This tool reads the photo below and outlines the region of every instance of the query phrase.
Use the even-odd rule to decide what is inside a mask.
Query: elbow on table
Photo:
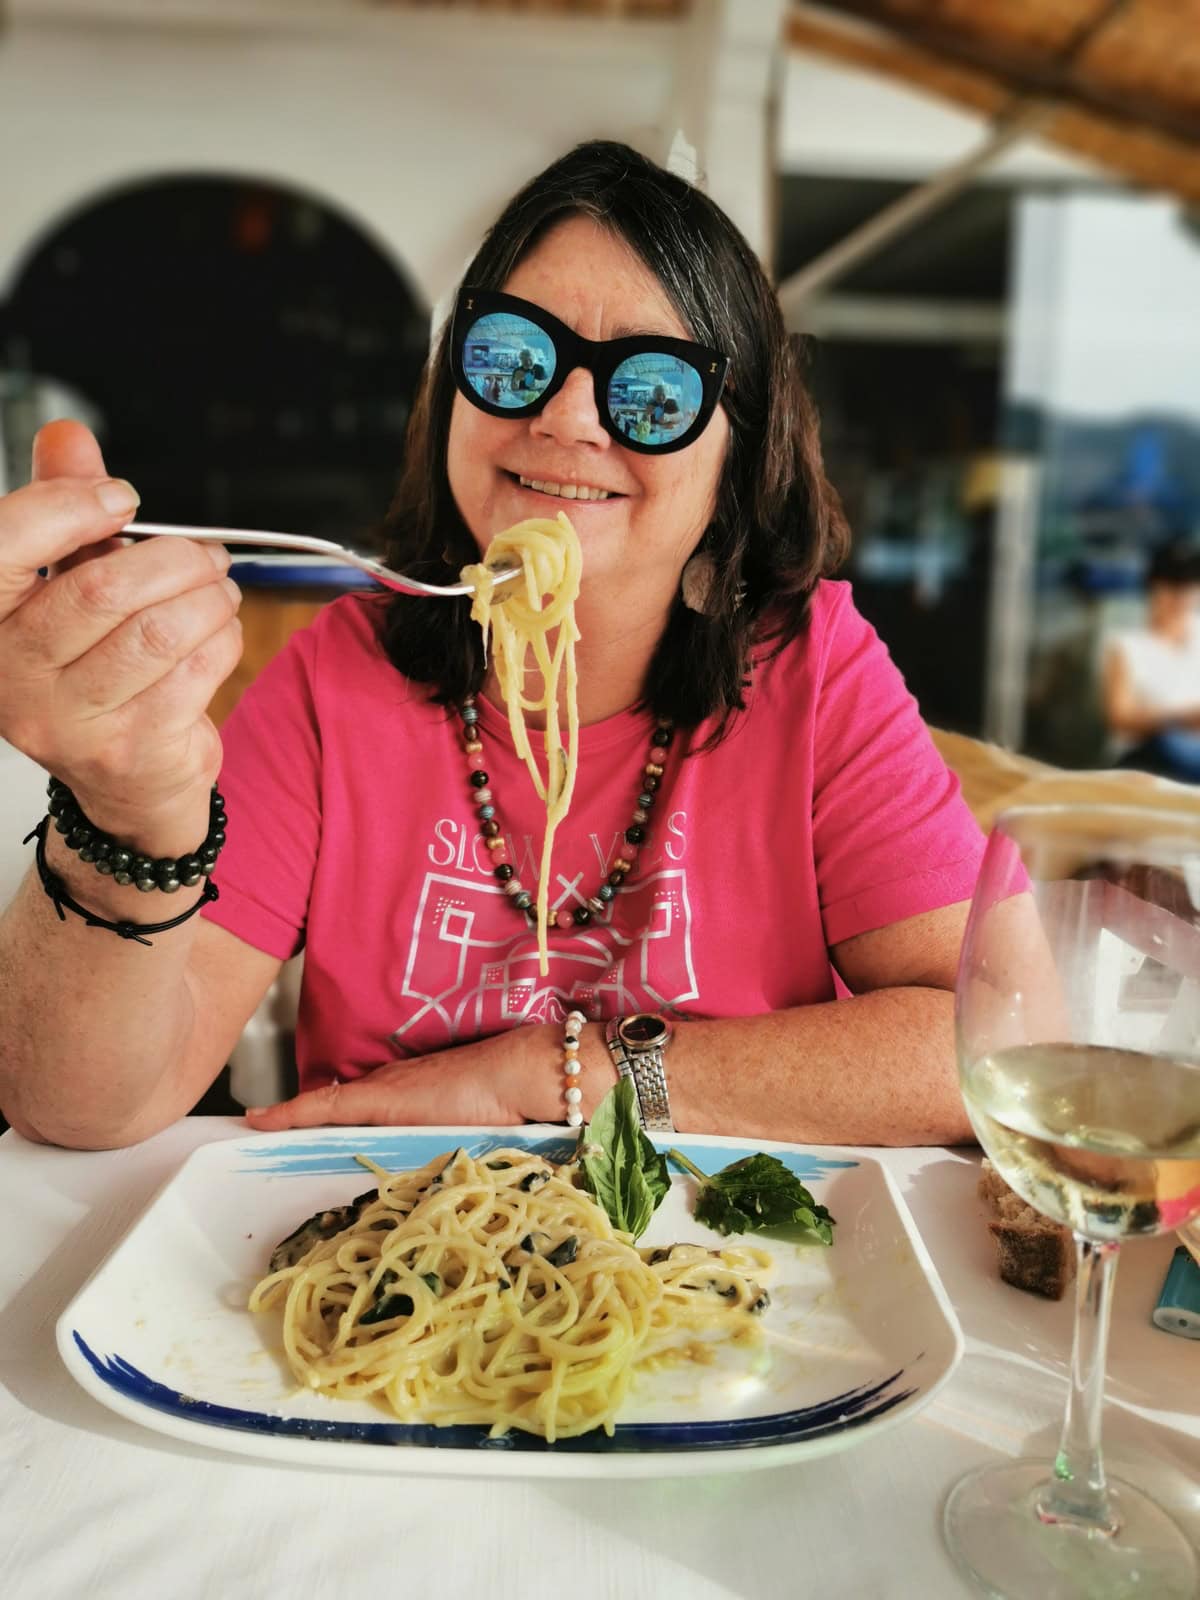
[[[48,1129],[36,1128],[28,1124],[24,1126],[10,1119],[13,1128],[31,1142],[82,1152],[98,1152],[130,1148],[143,1142],[162,1130],[161,1126],[150,1126],[143,1129],[132,1128],[52,1127]]]
[[[910,1144],[948,1146],[973,1145],[978,1142],[955,1079],[948,1093],[941,1095],[924,1109],[924,1115],[919,1118],[915,1137],[905,1141]]]
[[[34,1126],[21,1117],[20,1113],[12,1109],[6,1104],[0,1102],[0,1118],[7,1122],[10,1128],[24,1139],[33,1143],[45,1144],[50,1143]]]
[[[896,1142],[913,1145],[949,1147],[978,1145],[977,1136],[967,1117],[960,1113],[943,1119],[911,1140]]]
[[[885,1149],[898,1148],[970,1146],[977,1144],[977,1137],[965,1116],[948,1115],[943,1117],[914,1119],[898,1118],[884,1128],[873,1127],[830,1142],[846,1145],[855,1145]]]
[[[976,1145],[978,1140],[956,1088],[945,1095],[931,1097],[923,1103],[912,1104],[893,1115],[879,1138],[870,1142],[890,1148]]]
[[[68,1120],[45,1114],[29,1116],[17,1099],[0,1097],[0,1113],[16,1133],[29,1142],[83,1151],[111,1150],[132,1147],[160,1132],[175,1119],[170,1116],[138,1116],[119,1123],[95,1119]]]

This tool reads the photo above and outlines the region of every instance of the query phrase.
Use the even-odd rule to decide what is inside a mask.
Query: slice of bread
[[[987,1205],[994,1219],[987,1224],[997,1247],[999,1272],[1003,1280],[1023,1290],[1056,1300],[1061,1299],[1074,1276],[1076,1267],[1075,1253],[1070,1230],[1041,1215],[1012,1190],[989,1161],[984,1159],[977,1188],[978,1195]]]

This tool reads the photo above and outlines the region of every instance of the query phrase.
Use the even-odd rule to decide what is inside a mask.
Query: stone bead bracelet
[[[174,893],[182,887],[193,886],[212,873],[226,837],[227,814],[224,800],[215,784],[211,791],[208,833],[192,853],[179,857],[152,858],[125,845],[87,820],[68,785],[51,776],[48,787],[48,814],[67,847],[78,853],[80,859],[95,866],[97,872],[122,885],[134,884],[139,891]]]
[[[581,1109],[582,1091],[578,1082],[581,1070],[578,1058],[580,1032],[586,1021],[584,1014],[574,1009],[565,1019],[563,1047],[564,1100],[567,1108],[566,1121],[569,1126],[577,1128],[583,1124],[583,1114]]]

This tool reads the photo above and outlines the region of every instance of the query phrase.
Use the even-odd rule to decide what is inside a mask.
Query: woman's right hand
[[[91,821],[154,854],[191,847],[172,840],[207,814],[207,796],[222,761],[220,738],[206,711],[214,693],[237,663],[242,649],[238,587],[226,577],[230,559],[223,547],[165,538],[124,545],[115,536],[134,516],[136,498],[121,481],[109,478],[95,437],[79,423],[61,421],[43,427],[34,444],[32,483],[0,498],[0,734],[70,786]]]

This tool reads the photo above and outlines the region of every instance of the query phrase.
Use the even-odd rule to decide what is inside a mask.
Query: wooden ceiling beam
[[[992,121],[1012,111],[1014,92],[994,75],[953,62],[931,51],[916,48],[898,34],[869,26],[825,8],[805,5],[790,16],[788,27],[789,45],[936,96]],[[1046,125],[1044,137],[1062,148],[1143,186],[1173,192],[1193,204],[1200,204],[1200,150],[1195,143],[1172,139],[1148,128],[1117,122],[1062,104]]]
[[[926,15],[898,11],[885,0],[822,0],[820,7],[803,7],[796,20],[810,12],[813,20],[839,14],[883,30],[897,40],[960,69],[986,76],[1014,96],[1049,100],[1109,123],[1150,131],[1176,141],[1200,147],[1200,114],[1177,104],[1116,90],[1088,76],[1081,65],[1087,46],[1117,10],[1106,6],[1066,48],[1067,60],[1033,54],[999,42],[986,42]]]

